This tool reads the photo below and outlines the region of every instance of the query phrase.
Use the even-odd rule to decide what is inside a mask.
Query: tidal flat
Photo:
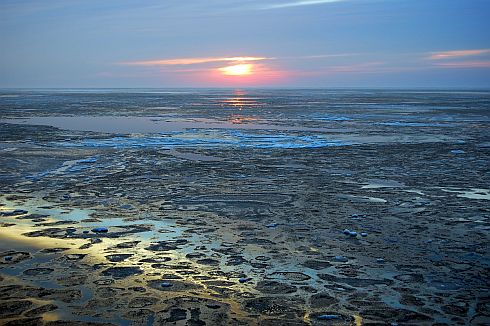
[[[212,89],[158,90],[153,89],[75,90],[0,90],[0,325],[440,325],[490,325],[490,177],[490,91],[347,90],[216,90]]]

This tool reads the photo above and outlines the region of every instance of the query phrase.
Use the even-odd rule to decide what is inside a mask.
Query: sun
[[[252,72],[252,64],[238,64],[236,65],[228,66],[220,68],[219,69],[220,72],[225,75],[235,76],[239,76],[250,75]]]

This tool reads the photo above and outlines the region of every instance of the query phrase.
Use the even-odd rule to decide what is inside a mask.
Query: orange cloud
[[[433,60],[450,59],[465,57],[470,56],[475,56],[490,53],[490,49],[477,49],[475,50],[462,50],[450,51],[436,52],[431,54],[429,58]]]
[[[184,58],[168,59],[156,60],[138,61],[122,62],[121,64],[127,65],[146,66],[151,66],[174,65],[190,65],[207,63],[220,62],[227,62],[231,61],[236,62],[244,62],[257,61],[270,60],[275,58],[261,57],[254,57],[250,56],[246,57],[215,57],[193,58]]]
[[[204,85],[219,86],[228,86],[232,87],[237,86],[250,86],[275,85],[285,83],[288,78],[289,73],[286,71],[273,68],[264,64],[253,64],[253,67],[250,67],[250,73],[240,74],[224,74],[222,70],[214,68],[206,70],[201,73],[188,74],[189,78]]]
[[[237,56],[235,57],[208,57],[182,58],[155,60],[123,62],[118,64],[143,67],[156,67],[160,74],[168,76],[183,83],[191,85],[230,86],[250,86],[276,84],[284,82],[287,75],[286,71],[276,69],[266,64],[262,61],[275,60],[278,58],[253,56]]]

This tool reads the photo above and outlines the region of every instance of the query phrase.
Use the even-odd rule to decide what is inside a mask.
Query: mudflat
[[[378,324],[423,325],[490,324],[489,216],[490,92],[478,91],[353,90],[191,90],[91,90],[0,91],[0,325],[85,325],[93,323],[120,325],[345,325]]]

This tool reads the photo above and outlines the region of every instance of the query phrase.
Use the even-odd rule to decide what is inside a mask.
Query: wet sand
[[[488,160],[490,153],[488,93],[339,92],[225,92],[212,91],[200,93],[18,93],[0,99],[0,262],[0,325],[83,325],[93,323],[124,325],[362,325],[395,323],[401,325],[484,325],[489,323],[489,199]],[[108,125],[106,130],[56,125],[60,117],[83,115],[98,119],[103,126],[109,113],[138,117],[145,122],[165,121],[191,123],[171,130],[130,130]],[[204,121],[219,125],[201,125]]]

